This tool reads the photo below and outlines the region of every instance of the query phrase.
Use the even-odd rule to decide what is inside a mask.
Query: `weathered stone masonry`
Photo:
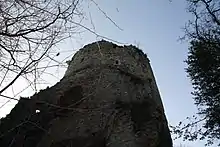
[[[1,121],[0,130],[0,146],[11,146],[18,147],[22,146],[29,147],[123,147],[172,147],[172,142],[168,126],[159,92],[156,83],[148,58],[142,51],[132,45],[128,46],[120,46],[103,40],[87,45],[81,49],[74,55],[64,76],[57,84],[34,95],[29,99],[22,98],[8,116]],[[41,111],[36,114],[36,110]]]

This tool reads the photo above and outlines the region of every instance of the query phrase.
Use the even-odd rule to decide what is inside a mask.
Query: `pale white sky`
[[[192,16],[186,13],[186,5],[185,0],[173,0],[170,4],[169,0],[98,0],[96,1],[99,5],[114,22],[124,30],[120,30],[103,15],[92,2],[91,5],[84,7],[88,20],[83,23],[89,27],[95,26],[95,31],[100,34],[118,41],[124,43],[137,45],[147,54],[151,61],[151,65],[153,69],[161,95],[165,110],[169,123],[173,125],[197,112],[191,95],[192,87],[184,69],[187,65],[183,62],[187,56],[187,43],[177,41],[179,37],[183,35],[183,31],[181,29],[184,25]],[[67,56],[72,56],[74,52],[82,46],[97,40],[97,36],[86,31],[85,33],[78,35],[62,44],[59,48],[61,53],[57,60],[60,60]],[[48,75],[44,77],[51,85],[55,84],[60,79],[61,79],[65,71],[64,68],[55,68],[48,70],[59,78],[52,77]],[[176,144],[184,144],[189,146],[187,147],[203,147],[205,142],[183,142],[182,140],[178,140],[173,142]],[[3,116],[9,112],[16,102],[11,101],[0,109],[0,116]],[[14,87],[14,91],[19,92],[25,84],[24,80],[19,80]],[[29,90],[17,96],[26,95],[31,96],[33,93]],[[6,102],[6,99],[1,99],[0,106]],[[6,94],[12,95],[12,90],[8,90]],[[39,88],[45,88],[48,84],[39,86]],[[92,18],[93,26],[91,23],[90,18]]]

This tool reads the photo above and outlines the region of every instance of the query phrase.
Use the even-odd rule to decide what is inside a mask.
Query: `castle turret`
[[[134,46],[120,46],[103,40],[85,46],[76,53],[70,62],[67,70],[61,81],[52,87],[44,90],[33,96],[30,100],[32,102],[33,114],[30,118],[35,117],[33,124],[37,124],[42,129],[38,138],[35,145],[37,147],[60,147],[64,146],[87,147],[172,147],[172,142],[163,106],[150,63],[148,57],[139,49]],[[39,118],[45,118],[50,118],[46,121],[36,122]],[[28,136],[28,130],[22,134]],[[20,139],[25,143],[28,139]],[[38,108],[38,113],[35,112]]]

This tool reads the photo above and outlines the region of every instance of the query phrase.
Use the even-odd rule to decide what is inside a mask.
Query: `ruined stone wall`
[[[147,56],[140,50],[133,46],[120,46],[103,40],[87,45],[78,51],[74,56],[62,80],[52,87],[45,89],[31,97],[31,112],[35,112],[37,108],[40,112],[29,118],[29,124],[35,125],[35,129],[24,131],[19,135],[28,136],[32,131],[36,132],[40,129],[38,137],[35,140],[36,147],[60,147],[64,146],[89,147],[163,147],[172,147],[172,142],[168,126],[162,103],[153,73]],[[19,139],[19,136],[13,143],[16,147],[16,140],[22,142],[28,146],[29,139]],[[10,134],[6,138],[10,140]],[[37,121],[38,118],[42,121]],[[19,134],[18,132],[13,134]]]
[[[162,104],[160,96],[152,70],[150,65],[150,61],[147,56],[147,55],[142,52],[141,50],[136,47],[131,45],[129,46],[119,46],[110,42],[103,41],[99,41],[85,46],[85,47],[75,54],[65,74],[65,77],[69,77],[74,76],[81,72],[86,73],[86,70],[97,70],[101,68],[102,69],[114,69],[120,72],[125,75],[129,76],[138,82],[139,81],[143,83],[151,83],[146,85],[146,87],[150,87],[151,93],[156,96],[154,96],[154,99],[159,103],[157,104],[162,106]]]

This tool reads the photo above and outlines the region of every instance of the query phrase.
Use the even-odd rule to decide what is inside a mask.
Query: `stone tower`
[[[41,91],[30,98],[22,98],[8,116],[1,121],[0,130],[0,146],[6,146],[19,147],[23,146],[28,147],[172,147],[172,141],[162,103],[149,60],[143,52],[134,46],[120,46],[103,40],[87,45],[81,49],[74,55],[64,76],[56,85]]]

